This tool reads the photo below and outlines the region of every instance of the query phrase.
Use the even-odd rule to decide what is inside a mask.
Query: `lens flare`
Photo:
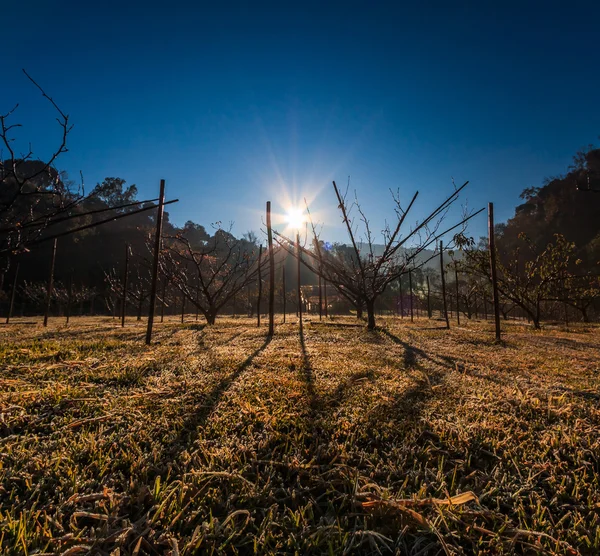
[[[288,227],[297,230],[303,227],[306,220],[302,210],[303,209],[292,207],[287,211],[286,220]]]

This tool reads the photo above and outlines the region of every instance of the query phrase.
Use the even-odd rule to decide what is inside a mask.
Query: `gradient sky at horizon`
[[[22,149],[30,140],[37,155],[46,156],[59,137],[52,110],[22,73],[24,67],[70,115],[74,127],[69,140],[69,151],[57,164],[75,179],[82,170],[88,189],[107,176],[118,176],[138,185],[141,199],[155,196],[160,178],[166,179],[168,196],[181,199],[170,211],[171,220],[182,225],[188,218],[207,227],[214,221],[233,222],[235,234],[259,230],[266,200],[272,200],[275,212],[283,212],[286,204],[307,198],[317,219],[324,222],[323,239],[346,241],[330,180],[345,186],[349,177],[376,232],[393,214],[390,187],[407,201],[418,188],[420,195],[411,222],[425,214],[456,185],[471,181],[465,198],[472,209],[494,201],[497,222],[511,217],[523,188],[541,185],[544,178],[566,172],[576,150],[596,141],[600,132],[599,87],[600,5],[593,2],[502,2],[501,7],[479,2],[427,2],[410,5],[397,2],[267,2],[198,3],[193,7],[177,3],[57,2],[12,2],[3,7],[3,64],[0,109],[4,114],[17,102],[21,104],[12,121],[23,124],[16,136]],[[469,229],[473,236],[486,232],[483,214]]]

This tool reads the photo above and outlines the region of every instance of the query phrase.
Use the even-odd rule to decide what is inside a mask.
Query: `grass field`
[[[173,320],[156,326],[156,344],[145,347],[143,325],[121,328],[109,318],[75,319],[67,329],[57,318],[47,329],[23,322],[0,327],[0,543],[5,554],[123,554],[270,553],[309,554],[510,554],[515,553],[600,554],[600,328],[589,325],[569,331],[550,327],[538,333],[513,322],[506,324],[505,346],[492,344],[491,322],[470,323],[446,332],[437,321],[380,319],[381,329],[370,333],[352,318],[307,322],[301,338],[296,324],[280,325],[271,341],[250,319],[222,319],[213,327]]]

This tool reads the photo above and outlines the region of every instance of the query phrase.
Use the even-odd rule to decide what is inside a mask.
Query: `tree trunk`
[[[587,311],[587,307],[580,307],[579,309],[582,314],[583,322],[585,323],[589,323],[590,321],[589,316]]]
[[[213,309],[208,311],[204,313],[208,325],[213,325],[215,324],[217,311]]]
[[[376,324],[375,323],[375,305],[374,300],[372,301],[370,300],[366,302],[367,315],[368,319],[368,324],[367,329],[371,330],[375,329]]]

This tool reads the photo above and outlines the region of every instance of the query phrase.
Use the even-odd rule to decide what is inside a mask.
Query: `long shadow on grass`
[[[306,348],[305,338],[303,329],[301,328],[299,332],[302,357],[302,361],[301,374],[303,379],[306,384],[307,393],[309,398],[309,404],[312,413],[317,409],[318,401],[315,393],[314,382],[314,373]]]
[[[378,328],[377,331],[385,336],[395,343],[402,346],[404,349],[404,364],[405,368],[410,368],[415,366],[417,362],[417,358],[420,357],[437,365],[449,368],[454,368],[457,360],[449,356],[437,355],[431,355],[421,349],[414,346],[396,336],[384,328]]]
[[[410,452],[403,465],[383,479],[377,476],[373,482],[379,482],[383,487],[400,485],[414,468],[416,459],[424,466],[434,467],[428,463],[428,447],[424,448],[426,435],[436,436],[421,419],[428,402],[435,394],[428,379],[416,380],[398,393],[380,397],[373,392],[361,397],[361,402],[365,401],[364,410],[349,427],[341,428],[335,411],[344,403],[346,397],[355,393],[360,383],[366,380],[377,381],[377,372],[370,370],[351,374],[341,381],[332,394],[322,398],[318,397],[313,369],[308,352],[304,334],[300,333],[300,344],[303,363],[302,376],[306,384],[306,392],[311,402],[311,408],[299,426],[306,427],[306,436],[296,436],[302,439],[302,460],[308,463],[309,469],[299,468],[288,480],[296,492],[296,504],[311,504],[315,519],[325,516],[333,522],[341,516],[346,520],[345,530],[370,530],[395,538],[407,534],[403,529],[406,524],[387,516],[371,515],[366,511],[361,511],[356,496],[357,476],[373,478],[373,461],[393,449],[400,455]],[[345,553],[359,553],[368,549],[359,536],[351,536],[344,544]],[[415,361],[420,350],[409,351]],[[428,533],[428,540],[436,543],[434,535]],[[441,371],[431,375],[443,379]]]
[[[204,426],[208,418],[221,400],[223,395],[228,389],[253,362],[258,355],[265,350],[271,341],[272,337],[267,337],[264,341],[261,346],[256,349],[230,374],[216,384],[208,394],[202,394],[194,407],[186,409],[187,417],[182,426],[175,439],[165,445],[163,452],[163,462],[170,461],[176,459],[181,452],[189,448],[194,442],[198,435],[198,428]]]

